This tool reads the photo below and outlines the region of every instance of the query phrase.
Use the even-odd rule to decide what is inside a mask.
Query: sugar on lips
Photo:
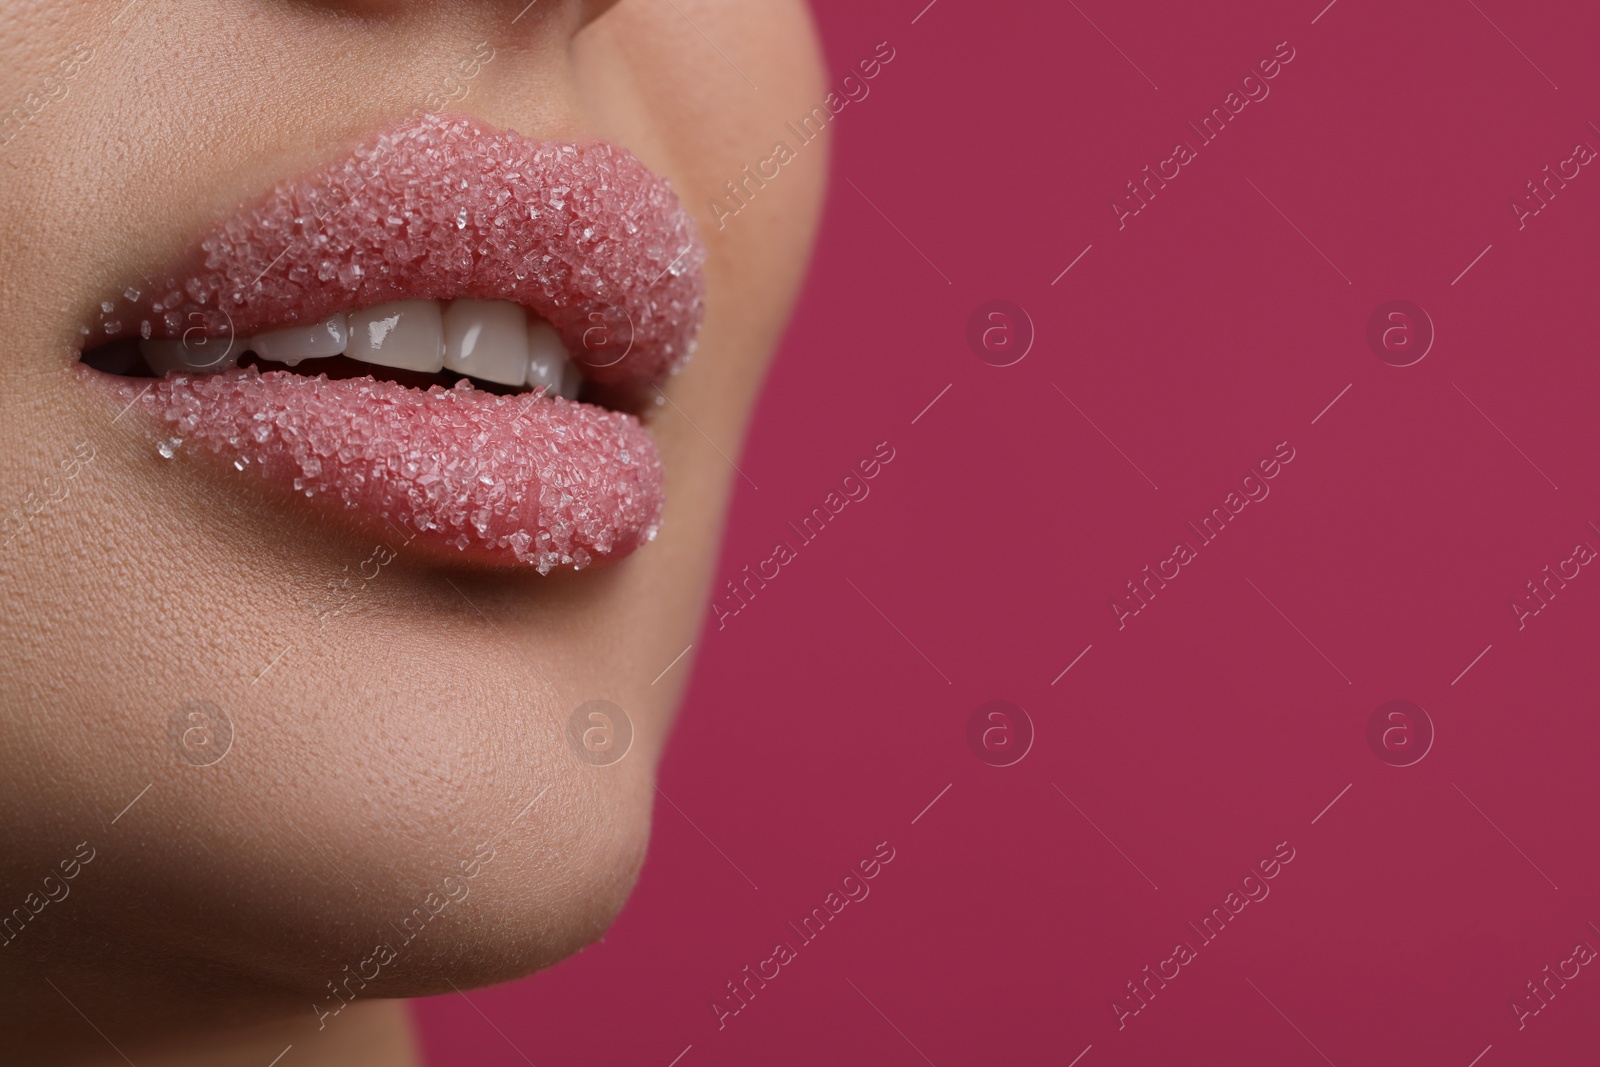
[[[285,181],[204,235],[161,281],[125,291],[126,307],[104,303],[83,357],[83,377],[121,409],[136,402],[169,433],[158,453],[209,452],[235,473],[338,504],[373,525],[417,531],[408,552],[440,552],[480,564],[527,564],[542,574],[624,556],[655,536],[664,506],[662,461],[651,434],[631,412],[574,400],[585,382],[600,396],[628,395],[679,370],[690,356],[704,312],[706,250],[669,183],[624,149],[605,142],[542,141],[461,117],[424,115],[360,143],[345,157],[305,177]],[[129,380],[141,361],[157,380]]]

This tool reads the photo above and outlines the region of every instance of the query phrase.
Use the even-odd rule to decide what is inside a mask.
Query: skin
[[[826,147],[814,142],[720,231],[708,202],[826,94],[810,19],[800,0],[643,0],[506,2],[143,0],[121,13],[105,2],[0,2],[0,107],[21,103],[79,42],[95,54],[0,152],[0,355],[10,379],[0,395],[0,487],[6,512],[48,487],[52,499],[0,553],[0,644],[5,650],[0,706],[0,915],[11,914],[85,841],[95,856],[0,952],[0,1033],[24,1063],[264,1064],[291,1042],[296,1065],[413,1063],[399,999],[501,982],[552,964],[601,935],[623,904],[645,856],[657,764],[692,657],[651,682],[697,635],[734,470],[716,450],[736,454],[760,380],[800,284],[824,189]],[[330,590],[372,554],[373,540],[188,456],[158,457],[159,426],[119,412],[74,375],[79,334],[101,299],[162,270],[215,221],[416,109],[482,41],[496,51],[452,109],[538,137],[612,139],[672,181],[708,243],[708,316],[692,366],[665,386],[672,403],[651,418],[666,469],[667,508],[660,539],[618,565],[554,577],[436,565],[401,551],[353,597]],[[574,707],[600,697],[625,708],[636,736],[627,757],[607,767],[575,759],[564,732]],[[449,875],[463,889],[341,1012],[328,984],[348,977]],[[168,726],[177,708],[198,699],[222,708],[235,728],[232,749],[210,767],[184,763]],[[60,463],[84,442],[94,455],[66,480]],[[495,852],[469,879],[461,868],[488,842]],[[706,38],[760,83],[755,91]]]

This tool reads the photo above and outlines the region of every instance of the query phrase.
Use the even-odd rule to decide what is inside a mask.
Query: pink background
[[[896,458],[720,632],[709,611],[682,723],[666,760],[651,856],[636,895],[605,942],[531,980],[418,1007],[432,1064],[921,1064],[1440,1064],[1580,1064],[1600,1048],[1600,967],[1584,967],[1520,1028],[1511,1002],[1583,942],[1600,947],[1595,755],[1600,579],[1586,566],[1520,631],[1511,598],[1600,533],[1594,288],[1600,169],[1586,166],[1520,231],[1510,200],[1581,141],[1600,146],[1595,5],[1451,0],[1204,4],[933,4],[818,0],[818,14],[836,79],[886,39],[898,55],[836,121],[835,183],[812,276],[739,463],[760,490],[741,481],[719,575],[757,563],[882,440]],[[1121,231],[1108,202],[1173,145],[1284,40],[1296,58]],[[1110,603],[1147,564],[1155,566],[1282,441],[1296,458],[1122,630]],[[720,1029],[710,1003],[776,944],[883,840],[896,852],[869,887]],[[1002,369],[980,362],[965,340],[969,315],[990,298],[1021,304],[1038,334],[1025,359]],[[1400,369],[1378,359],[1365,334],[1375,308],[1397,298],[1421,304],[1438,330],[1426,359]],[[994,698],[1025,707],[1037,736],[1022,762],[995,768],[968,748],[968,719]],[[1423,707],[1438,737],[1421,763],[1391,766],[1367,740],[1373,711],[1397,698]],[[1209,945],[1190,930],[1283,841],[1295,856]],[[1182,941],[1197,955],[1120,1028],[1114,1001]]]

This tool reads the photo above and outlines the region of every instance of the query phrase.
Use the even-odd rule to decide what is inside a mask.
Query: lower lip
[[[250,369],[205,376],[172,375],[146,387],[84,369],[123,404],[141,408],[165,427],[160,453],[207,452],[240,475],[325,501],[374,525],[387,524],[416,546],[432,546],[472,562],[531,566],[542,574],[619,558],[655,536],[663,503],[661,464],[654,442],[635,417],[535,393],[496,395],[466,385],[422,390],[370,378],[334,380]]]

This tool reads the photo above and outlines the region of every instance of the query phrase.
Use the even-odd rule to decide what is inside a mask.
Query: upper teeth
[[[249,338],[201,338],[140,341],[140,352],[158,376],[173,371],[222,371],[237,365],[244,352],[252,351],[264,359],[294,366],[305,360],[339,355],[380,366],[427,373],[448,369],[490,383],[548,391],[574,400],[582,379],[552,325],[540,319],[530,319],[519,305],[503,301],[456,300],[449,302],[410,300],[372,306],[350,314],[338,313],[321,322],[264,331]]]

